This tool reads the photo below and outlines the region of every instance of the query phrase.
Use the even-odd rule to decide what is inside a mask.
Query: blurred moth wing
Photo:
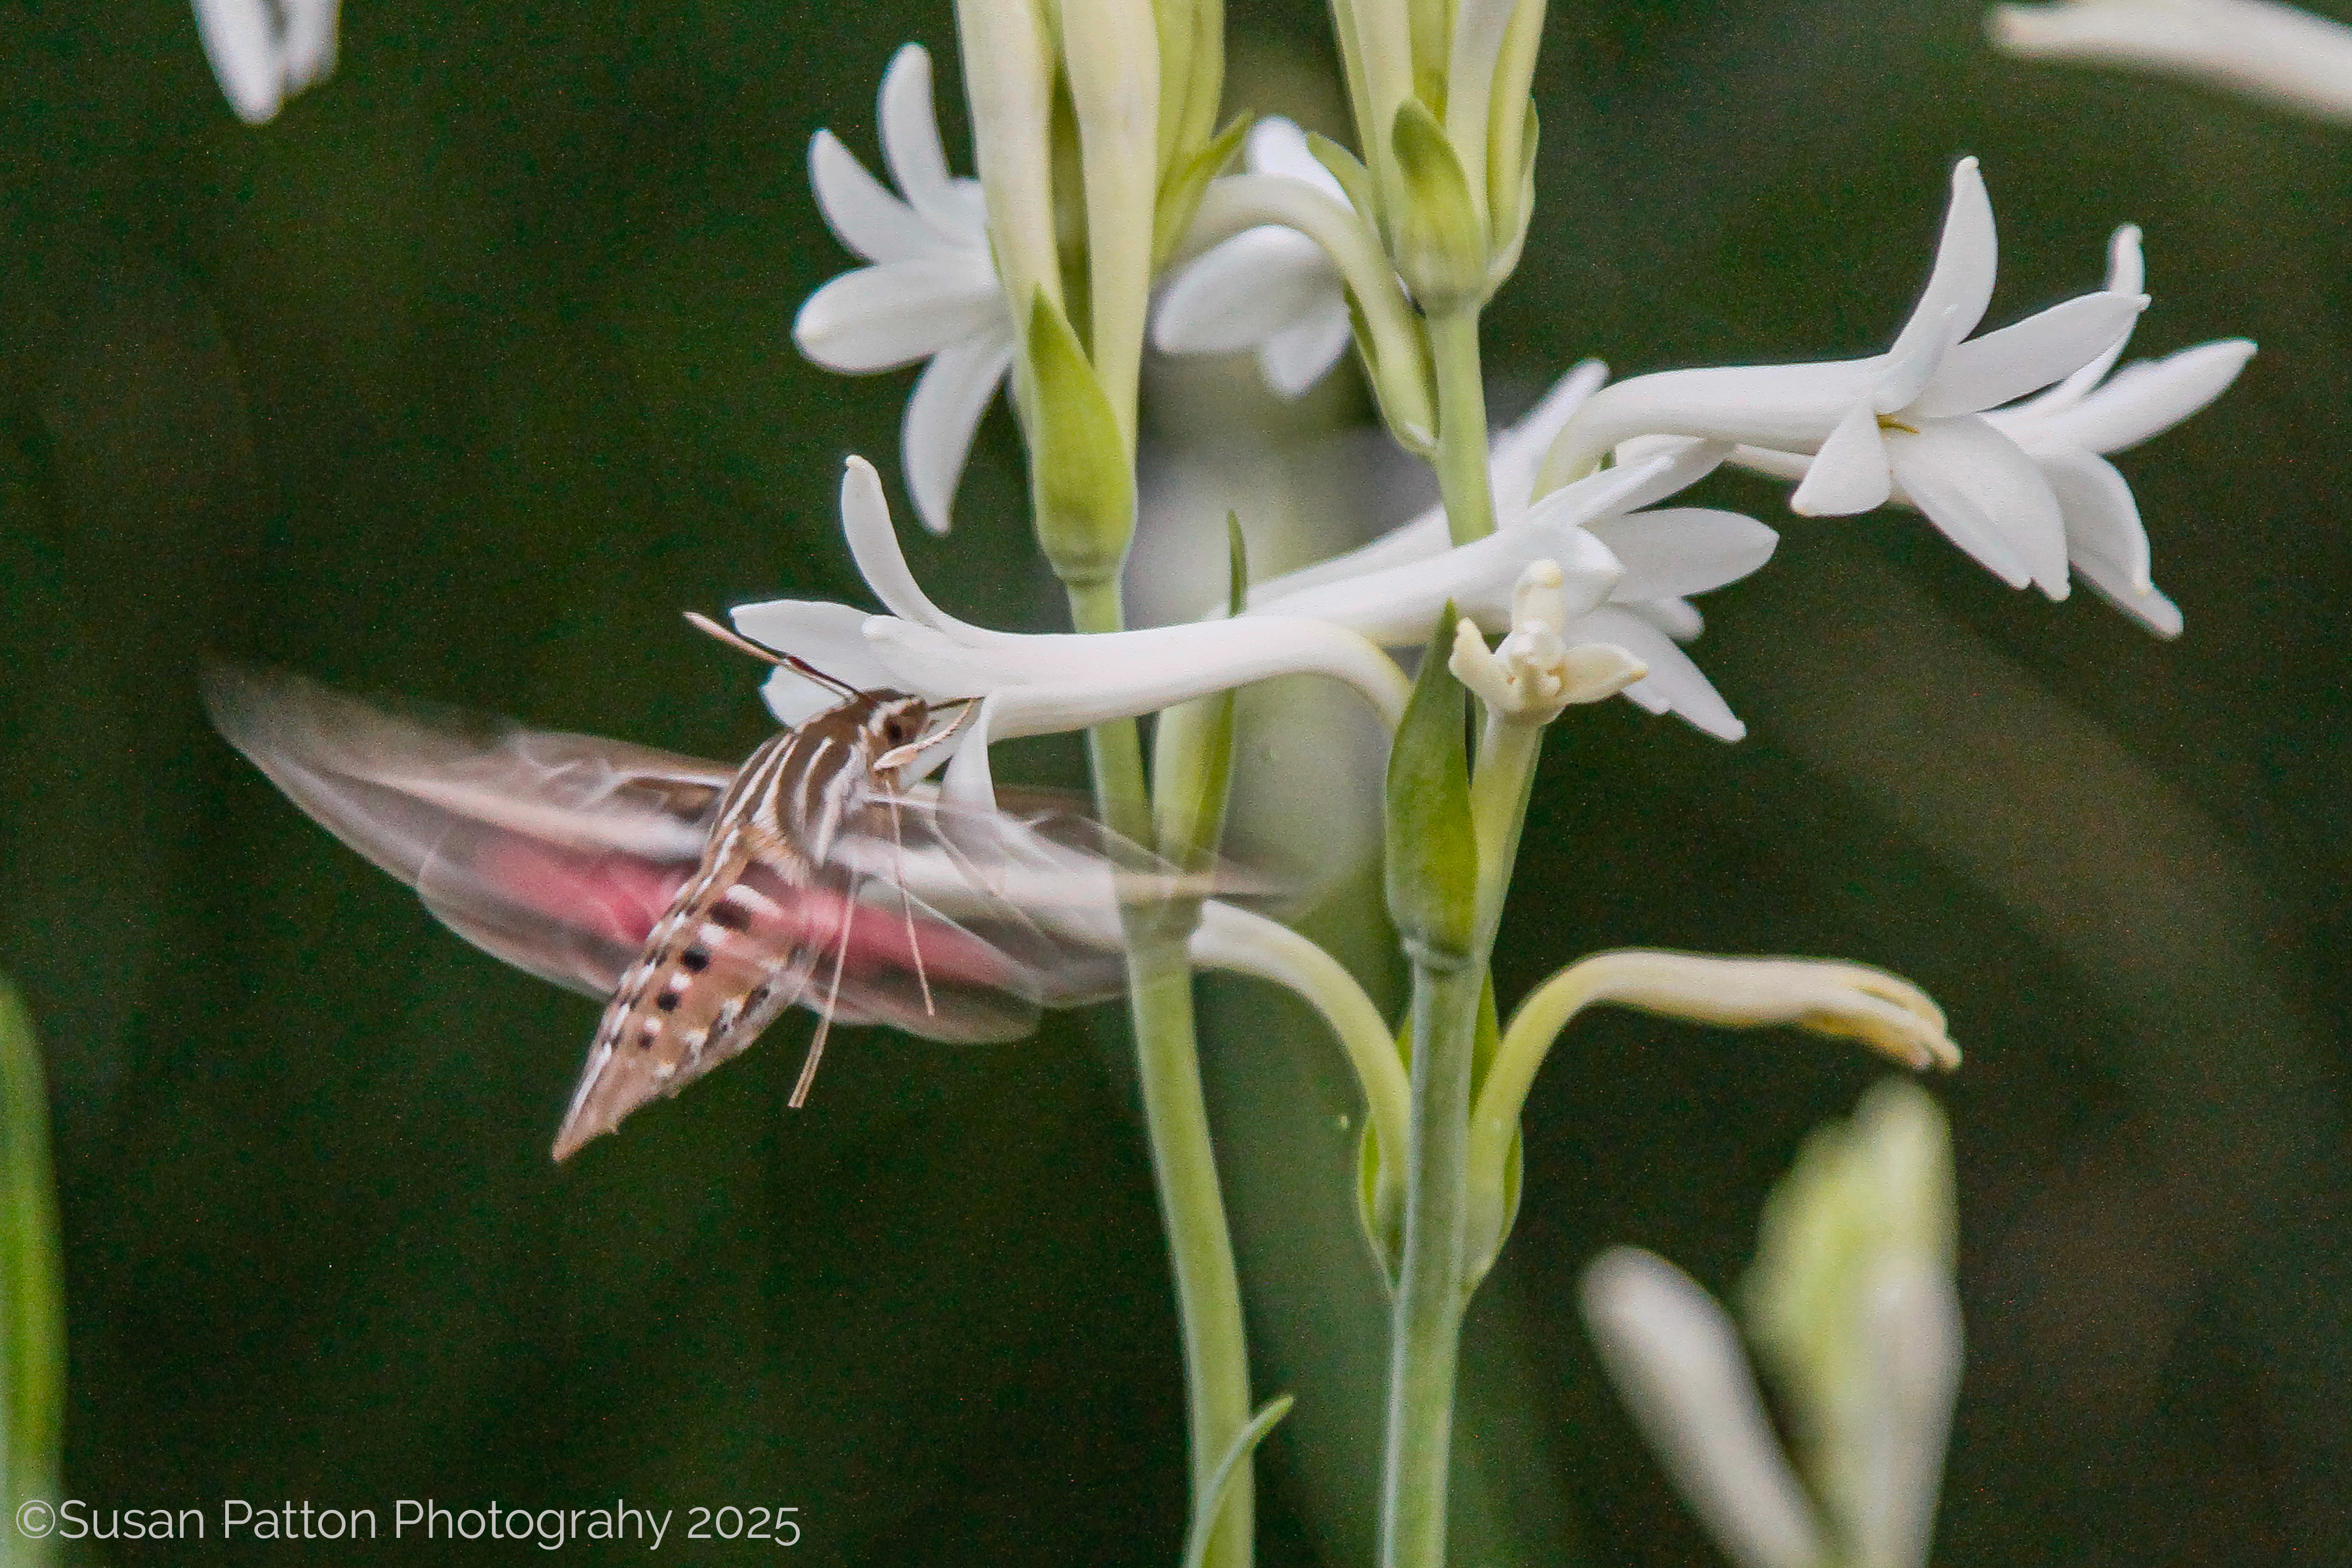
[[[435,917],[495,957],[607,1005],[553,1150],[560,1160],[652,1098],[668,1095],[751,1045],[783,1009],[799,1003],[820,1014],[819,1028],[792,1103],[801,1103],[831,1023],[879,1023],[946,1042],[1014,1040],[1034,1029],[1040,1009],[1115,994],[1121,984],[1122,903],[1201,892],[1055,801],[995,813],[950,806],[877,764],[932,731],[920,698],[864,691],[764,742],[740,769],[590,736],[528,731],[460,714],[387,711],[289,675],[217,666],[205,678],[205,701],[219,731],[301,808],[359,853],[415,889]]]

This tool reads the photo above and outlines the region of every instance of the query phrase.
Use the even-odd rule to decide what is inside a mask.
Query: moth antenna
[[[741,653],[772,665],[782,666],[847,697],[853,698],[861,695],[859,689],[823,671],[794,655],[768,647],[723,626],[699,613],[688,611],[684,613],[688,622],[698,629]]]
[[[695,628],[743,654],[773,665],[784,663],[786,656],[758,644],[697,612],[686,611],[683,617]]]
[[[936,1010],[920,949],[917,924],[913,915],[911,896],[906,886],[903,841],[899,801],[895,793],[887,796],[894,839],[894,879],[900,896],[904,926],[927,1016],[936,1016]]]
[[[787,1105],[796,1110],[803,1106],[824,1052],[837,1004],[855,915],[856,889],[854,884],[849,897],[845,900],[833,972],[824,1005],[808,1053]]]

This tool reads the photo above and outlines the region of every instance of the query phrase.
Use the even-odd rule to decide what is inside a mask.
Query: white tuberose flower
[[[2207,82],[2327,120],[2352,120],[2352,26],[2266,0],[2065,0],[2064,4],[1998,6],[1990,16],[1990,32],[1999,47],[2031,58],[2136,67]]]
[[[1266,384],[1284,399],[1299,397],[1330,370],[1349,343],[1352,331],[1342,279],[1320,245],[1293,228],[1265,224],[1216,245],[1179,271],[1163,290],[1153,320],[1152,342],[1160,352],[1181,354],[1230,353],[1255,349]],[[1346,207],[1347,193],[1313,155],[1299,127],[1286,118],[1269,117],[1257,121],[1247,137],[1246,162],[1253,174],[1285,176],[1305,182]]]
[[[1750,1331],[1792,1417],[1794,1468],[1773,1435],[1732,1320],[1702,1288],[1662,1258],[1627,1247],[1606,1252],[1585,1273],[1582,1304],[1605,1367],[1652,1446],[1721,1546],[1744,1568],[1926,1567],[1961,1354],[1961,1329],[1953,1278],[1953,1205],[1948,1130],[1931,1098],[1906,1080],[1892,1080],[1869,1090],[1851,1122],[1816,1131],[1765,1207],[1758,1255],[1741,1292]]]
[[[1571,420],[1545,460],[1541,488],[1584,471],[1622,441],[1649,433],[1704,437],[1809,456],[1790,506],[1801,515],[1846,515],[1885,504],[1897,482],[1937,528],[2013,587],[2035,582],[2053,599],[2068,592],[2065,539],[2059,503],[2037,465],[1980,414],[2068,376],[2121,340],[2147,299],[2137,293],[2098,292],[2067,301],[2012,325],[1968,341],[1992,293],[1997,251],[1992,213],[1973,157],[1958,163],[1933,273],[1912,316],[1887,353],[1853,361],[1670,372],[1633,378],[1595,395]]]
[[[786,600],[740,606],[730,613],[738,630],[766,646],[792,653],[851,686],[903,690],[936,702],[981,698],[980,710],[965,726],[949,775],[949,788],[968,797],[987,793],[987,746],[994,740],[1068,731],[1150,712],[1204,695],[1280,675],[1321,674],[1355,687],[1392,725],[1402,715],[1408,688],[1393,661],[1356,632],[1324,621],[1282,616],[1192,623],[1110,634],[1018,634],[979,627],[942,612],[919,587],[900,552],[878,476],[863,458],[851,458],[840,497],[845,533],[866,583],[890,613],[877,616],[837,604]],[[793,725],[837,698],[781,667],[763,692],[780,721]]]
[[[929,359],[908,405],[902,428],[902,462],[919,518],[932,531],[944,533],[976,426],[1010,366],[1016,338],[992,256],[980,182],[949,174],[933,108],[929,58],[920,45],[908,44],[897,53],[884,75],[878,102],[883,151],[902,198],[877,181],[829,131],[813,138],[809,164],[820,207],[842,244],[873,264],[836,278],[812,295],[795,319],[793,339],[806,357],[836,371],[867,374]]]
[[[194,9],[205,49],[218,83],[238,116],[251,125],[272,120],[288,99],[324,79],[332,70],[336,47],[338,0],[195,0]]]
[[[2101,456],[2136,445],[2199,412],[2230,385],[2256,347],[2247,339],[2221,340],[2183,350],[2158,361],[2140,361],[2108,377],[2129,333],[2103,354],[2039,396],[1984,414],[1985,422],[2012,440],[2038,465],[2060,507],[2069,563],[2108,600],[2161,637],[2175,637],[2183,626],[2179,609],[2152,584],[2147,537],[2130,489],[2121,474]],[[2111,239],[2107,288],[2111,292],[2137,293],[2144,279],[2138,229],[2126,225]],[[1730,460],[1788,479],[1801,476],[1807,460],[1800,456],[1742,447]],[[1898,482],[1891,498],[1901,504],[1917,506]]]
[[[1778,541],[1772,530],[1741,514],[1700,508],[1636,510],[1692,484],[1717,466],[1728,449],[1717,443],[1685,441],[1530,500],[1538,458],[1606,377],[1602,365],[1588,361],[1561,380],[1528,415],[1493,441],[1490,471],[1497,531],[1467,546],[1452,547],[1443,510],[1434,509],[1357,551],[1263,584],[1251,594],[1250,612],[1332,618],[1390,646],[1421,641],[1445,599],[1488,633],[1513,631],[1512,595],[1521,573],[1537,560],[1555,561],[1563,572],[1564,645],[1611,644],[1632,653],[1649,671],[1622,693],[1653,714],[1672,710],[1710,735],[1737,741],[1746,728],[1675,640],[1696,637],[1704,623],[1684,595],[1709,591],[1752,573],[1768,560]]]

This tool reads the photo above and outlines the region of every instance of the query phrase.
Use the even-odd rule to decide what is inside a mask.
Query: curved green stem
[[[1218,1466],[1251,1423],[1250,1381],[1237,1272],[1215,1163],[1200,1074],[1189,956],[1183,930],[1171,930],[1163,908],[1147,907],[1126,913],[1129,1005],[1148,1138],[1170,1252],[1184,1354],[1193,1494],[1197,1504],[1219,1486]],[[1088,746],[1098,810],[1106,826],[1134,842],[1150,842],[1151,823],[1139,738],[1132,720],[1091,729]],[[1252,1479],[1246,1464],[1223,1480],[1226,1491],[1203,1561],[1213,1568],[1249,1568],[1255,1521]],[[1074,624],[1081,633],[1118,630],[1124,619],[1116,581],[1067,586]]]

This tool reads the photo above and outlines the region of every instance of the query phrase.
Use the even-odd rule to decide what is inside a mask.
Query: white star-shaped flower
[[[2182,629],[2181,613],[2152,583],[2149,546],[2135,500],[2122,475],[2103,457],[2149,438],[2202,409],[2229,386],[2256,348],[2248,339],[2221,340],[2182,350],[2161,360],[2137,362],[2109,376],[2128,339],[2128,332],[2106,352],[2037,397],[1984,414],[1985,422],[2014,442],[2038,465],[2060,507],[2069,563],[2103,595],[2158,636],[2171,638]],[[2126,225],[2111,239],[2107,287],[2109,292],[2137,293],[2144,280],[2139,230]],[[1802,456],[1741,447],[1729,460],[1785,478],[1801,477],[1808,462]],[[1890,498],[1900,505],[1918,506],[1898,481]],[[1643,448],[1638,440],[1622,449],[1629,455]]]
[[[1485,539],[1453,548],[1443,511],[1434,508],[1365,547],[1307,569],[1267,581],[1251,593],[1251,612],[1332,618],[1391,647],[1420,641],[1446,599],[1486,632],[1513,631],[1513,597],[1521,572],[1538,560],[1553,561],[1563,572],[1563,645],[1612,644],[1633,655],[1649,672],[1623,689],[1623,695],[1654,714],[1672,710],[1706,732],[1728,741],[1742,737],[1746,728],[1676,642],[1696,637],[1704,623],[1685,596],[1722,586],[1761,567],[1778,542],[1774,531],[1741,514],[1696,507],[1638,510],[1686,487],[1715,468],[1730,448],[1719,443],[1684,440],[1531,500],[1538,458],[1605,378],[1605,367],[1589,361],[1565,376],[1527,416],[1494,439],[1489,466],[1497,531]]]
[[[195,0],[194,10],[205,50],[220,87],[238,116],[249,124],[261,124],[274,118],[286,100],[331,74],[336,55],[338,0]]]
[[[929,58],[919,44],[899,49],[885,73],[878,100],[882,148],[899,195],[877,181],[830,132],[819,131],[811,144],[810,168],[820,207],[841,243],[872,264],[831,280],[806,300],[793,324],[794,342],[810,359],[836,371],[868,374],[928,360],[907,407],[902,428],[902,464],[919,518],[933,532],[944,532],[977,425],[1009,369],[1016,340],[991,251],[981,183],[950,175],[933,108]]]
[[[1183,354],[1232,353],[1255,349],[1265,384],[1286,400],[1299,397],[1331,369],[1349,342],[1351,329],[1344,282],[1321,245],[1294,228],[1265,224],[1220,243],[1178,271],[1163,289],[1153,318],[1152,344],[1163,353]],[[1286,118],[1270,117],[1256,121],[1247,138],[1246,159],[1251,173],[1301,180],[1346,207],[1347,193],[1309,151],[1303,131]]]
[[[2059,500],[2037,464],[1983,413],[2057,382],[2098,358],[2125,336],[2147,298],[2136,292],[2101,291],[2068,300],[2006,328],[1969,339],[1991,296],[1998,255],[1992,213],[1974,158],[1959,162],[1932,276],[1912,316],[1888,353],[1864,359],[1779,366],[1697,369],[1639,376],[1596,394],[1569,423],[1545,460],[1540,489],[1585,471],[1622,442],[1652,433],[1706,437],[1801,455],[1807,460],[1790,507],[1801,515],[1847,515],[1871,510],[1888,501],[1896,486],[1953,542],[2013,587],[2034,583],[2053,599],[2068,592],[2066,538]]]

